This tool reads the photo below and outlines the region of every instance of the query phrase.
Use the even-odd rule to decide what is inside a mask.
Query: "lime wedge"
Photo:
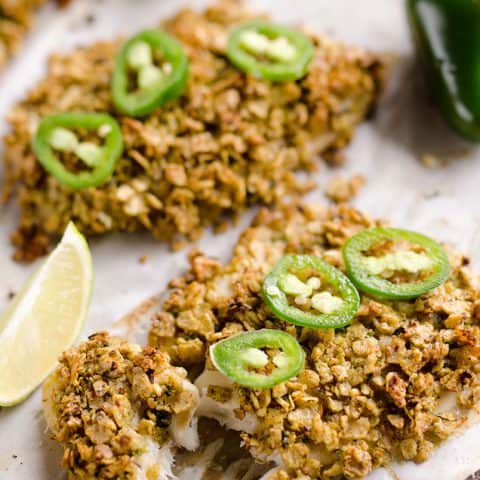
[[[22,291],[12,302],[0,319],[0,406],[11,406],[19,403],[35,390],[56,366],[58,356],[73,344],[81,332],[89,307],[93,281],[93,272],[91,255],[86,241],[71,222],[65,232],[61,242],[39,269],[26,284]]]

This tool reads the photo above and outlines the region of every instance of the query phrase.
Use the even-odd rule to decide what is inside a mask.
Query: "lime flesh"
[[[80,334],[89,308],[93,281],[93,272],[91,255],[85,240],[72,223],[67,228],[61,242],[39,269],[26,284],[22,291],[12,302],[0,319],[0,406],[11,406],[19,403],[34,391],[55,367],[59,355],[73,344]]]

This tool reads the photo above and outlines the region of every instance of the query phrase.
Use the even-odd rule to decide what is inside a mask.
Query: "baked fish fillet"
[[[173,445],[192,450],[198,447],[196,419],[192,419],[198,400],[198,391],[187,379],[185,369],[171,366],[167,355],[149,347],[144,348],[104,333],[99,333],[89,337],[88,341],[64,353],[60,359],[60,365],[44,386],[44,414],[48,425],[56,440],[61,443],[64,449],[62,464],[68,471],[71,479],[165,480],[172,477],[173,457]]]
[[[476,421],[480,387],[478,360],[480,349],[480,296],[477,279],[469,269],[467,256],[449,252],[451,272],[444,284],[412,301],[382,301],[362,294],[360,309],[351,325],[336,331],[296,327],[278,320],[264,303],[260,291],[264,277],[284,254],[299,253],[319,256],[340,270],[344,269],[341,248],[346,239],[364,229],[381,223],[345,205],[333,208],[293,203],[274,210],[263,209],[235,246],[231,260],[225,265],[198,252],[190,254],[190,271],[183,277],[172,281],[170,293],[154,316],[149,337],[150,344],[170,354],[173,363],[201,373],[193,380],[202,397],[196,414],[214,418],[226,427],[240,432],[243,444],[257,461],[275,463],[277,468],[270,473],[273,479],[325,479],[398,478],[402,480],[463,480],[480,468],[480,428]],[[208,353],[209,345],[243,331],[263,328],[283,329],[297,338],[305,351],[306,367],[297,377],[267,390],[250,389],[235,384],[213,368]]]

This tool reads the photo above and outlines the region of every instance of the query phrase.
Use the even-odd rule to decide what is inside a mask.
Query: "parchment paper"
[[[347,164],[343,167],[332,171],[322,165],[317,175],[319,188],[309,196],[314,201],[325,201],[322,191],[331,175],[362,173],[369,181],[355,201],[355,205],[372,215],[391,219],[393,224],[419,230],[450,243],[456,248],[471,254],[474,264],[478,265],[480,238],[479,228],[480,150],[461,142],[446,128],[429,102],[414,61],[402,0],[251,0],[252,7],[270,10],[276,18],[284,22],[303,23],[341,39],[379,51],[390,51],[396,59],[389,88],[374,119],[359,128],[354,141],[347,151]],[[75,0],[69,8],[59,12],[49,5],[41,13],[35,28],[25,44],[23,51],[0,76],[0,135],[6,132],[5,115],[11,105],[44,74],[46,58],[51,51],[70,49],[76,45],[135,31],[171,14],[185,4],[199,9],[208,2],[201,0]],[[146,298],[163,290],[169,279],[180,274],[186,267],[186,250],[174,254],[147,236],[118,235],[104,238],[92,243],[96,278],[93,301],[84,335],[106,328]],[[54,480],[64,477],[58,466],[60,451],[44,434],[45,427],[40,412],[40,396],[38,391],[21,406],[0,411],[0,480]],[[480,467],[480,428],[468,430],[461,447],[456,441],[448,443],[438,451],[430,462],[412,470],[409,464],[395,469],[401,479],[461,480]],[[15,228],[17,212],[12,205],[0,211],[0,310],[5,307],[9,292],[18,290],[36,265],[25,267],[12,262],[8,234]],[[218,237],[207,232],[197,245],[207,252],[226,261],[239,232],[248,224],[251,213],[245,216],[237,227]],[[446,165],[438,169],[427,169],[418,161],[424,153],[433,153]],[[370,478],[391,479],[391,474],[379,470]],[[144,254],[149,260],[141,266],[138,258]]]

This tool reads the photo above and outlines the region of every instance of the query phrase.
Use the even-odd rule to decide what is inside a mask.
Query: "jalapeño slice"
[[[446,253],[442,246],[430,238],[418,233],[402,229],[376,227],[364,230],[350,238],[343,247],[343,255],[348,274],[356,286],[362,291],[378,297],[395,300],[407,300],[415,298],[438,287],[447,279],[450,269],[448,258]],[[382,244],[389,243],[393,245],[400,243],[415,247],[417,250],[407,249],[397,250],[392,253],[386,253],[381,256],[364,255],[369,251]],[[401,272],[405,274],[419,276],[418,280],[399,282],[394,282],[385,277],[385,273],[392,273]]]
[[[263,21],[250,21],[239,26],[229,35],[227,50],[228,59],[238,68],[256,77],[268,80],[277,81],[295,80],[304,76],[314,55],[314,48],[310,39],[300,32],[286,27]]]
[[[60,113],[45,117],[41,120],[34,137],[32,145],[33,151],[44,168],[60,182],[73,189],[78,190],[98,186],[107,182],[113,173],[117,162],[123,151],[123,139],[120,127],[115,119],[105,113]],[[70,153],[77,156],[90,170],[77,173],[71,172],[63,165],[58,156],[59,152]],[[92,142],[80,142],[75,134],[74,129],[96,132],[103,142],[102,146]]]
[[[217,369],[236,383],[240,385],[252,388],[270,388],[295,376],[300,372],[304,364],[304,351],[295,338],[283,331],[268,329],[237,334],[210,347],[210,354],[213,364]]]
[[[178,98],[185,90],[188,78],[188,59],[182,45],[175,39],[166,33],[159,30],[144,30],[129,39],[123,46],[117,56],[112,81],[112,94],[116,108],[123,114],[134,116],[145,116],[168,101]],[[162,66],[156,65],[154,60],[161,56]]]
[[[350,324],[359,307],[360,299],[358,292],[350,280],[341,272],[330,264],[315,256],[307,255],[290,255],[282,258],[264,280],[262,290],[263,298],[272,311],[278,318],[295,325],[313,328],[340,328]],[[303,275],[304,272],[308,272],[308,279],[301,280],[298,275]]]

